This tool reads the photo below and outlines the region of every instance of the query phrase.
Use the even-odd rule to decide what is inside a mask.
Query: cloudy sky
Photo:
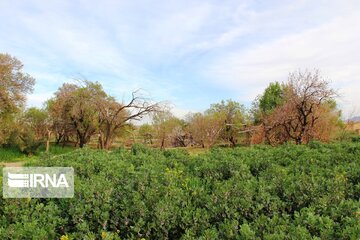
[[[29,0],[0,0],[0,52],[6,52],[20,59],[25,64],[25,71],[37,79],[34,93],[28,97],[28,106],[39,106],[54,93],[62,83],[71,81],[75,78],[84,78],[102,83],[106,91],[121,100],[127,98],[134,89],[143,88],[156,100],[169,100],[174,106],[174,112],[180,117],[188,111],[200,111],[205,109],[212,103],[231,98],[249,106],[252,100],[272,81],[286,81],[289,72],[299,69],[320,69],[321,73],[332,82],[332,86],[340,91],[341,97],[338,102],[346,115],[360,114],[360,0],[336,1],[327,0],[259,1],[224,0],[214,1],[181,0],[125,1],[107,1],[63,0],[59,1]]]

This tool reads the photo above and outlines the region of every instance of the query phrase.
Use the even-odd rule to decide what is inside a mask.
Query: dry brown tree
[[[310,71],[298,71],[290,74],[288,81],[285,85],[285,100],[283,104],[275,109],[264,121],[265,134],[268,141],[272,144],[282,143],[291,140],[298,144],[306,143],[313,139],[317,139],[319,131],[317,130],[321,127],[320,123],[332,113],[329,108],[325,111],[326,107],[332,103],[337,95],[336,91],[331,88],[328,81],[321,76],[318,70]]]

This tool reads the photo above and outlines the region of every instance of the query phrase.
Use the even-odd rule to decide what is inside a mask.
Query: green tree
[[[225,101],[223,100],[219,103],[211,105],[209,109],[205,113],[205,115],[212,115],[215,117],[219,118],[219,120],[223,122],[223,127],[220,136],[224,141],[229,142],[233,148],[236,144],[239,136],[239,132],[243,127],[246,121],[246,112],[244,106],[237,102],[230,99]]]
[[[70,126],[75,134],[81,148],[85,145],[100,127],[99,112],[97,103],[108,97],[99,83],[95,83],[88,81],[83,81],[82,85],[68,84],[64,84],[56,93],[51,105],[49,105],[50,111],[54,116],[55,119],[60,119],[64,127]]]
[[[139,135],[140,135],[144,142],[145,143],[153,144],[153,140],[155,133],[155,131],[152,125],[146,123],[146,124],[141,125],[138,131]]]
[[[0,54],[0,143],[4,143],[6,139],[9,135],[13,126],[16,113],[19,113],[24,106],[27,94],[32,92],[35,81],[29,74],[23,72],[23,64],[16,58],[8,54]]]
[[[277,82],[273,83],[270,83],[268,87],[265,89],[264,94],[260,97],[259,102],[259,107],[262,112],[267,113],[271,112],[273,110],[278,106],[282,104],[284,100],[284,86],[283,86]]]
[[[208,113],[207,114],[199,113],[189,114],[187,118],[188,126],[188,130],[195,144],[199,145],[204,148],[213,146],[219,139],[222,132],[224,128],[224,122],[222,118],[216,113]]]
[[[182,121],[174,116],[169,110],[165,110],[163,111],[159,111],[154,114],[153,119],[153,124],[160,147],[162,149],[171,142],[174,130],[178,127],[182,125]]]
[[[270,83],[268,87],[267,87],[262,95],[258,96],[256,100],[252,103],[252,107],[251,112],[254,123],[257,124],[261,123],[266,115],[270,114],[275,108],[279,106],[284,102],[285,90],[285,86],[277,82],[273,82],[275,83]]]

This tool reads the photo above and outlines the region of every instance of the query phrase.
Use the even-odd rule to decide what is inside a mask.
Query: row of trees
[[[233,146],[237,144],[240,137],[240,131],[244,126],[248,119],[244,106],[239,103],[232,100],[227,100],[216,104],[212,104],[209,109],[202,113],[190,113],[183,119],[176,118],[170,111],[161,111],[154,113],[152,124],[145,124],[140,127],[138,132],[143,139],[145,143],[153,143],[155,138],[157,141],[157,145],[162,148],[167,146],[180,147],[192,146],[209,147],[213,146],[216,143],[221,143]]]
[[[63,84],[54,95],[54,97],[45,102],[43,109],[33,108],[25,109],[25,96],[33,91],[35,80],[29,75],[23,72],[23,64],[17,59],[7,54],[0,54],[0,140],[0,144],[20,146],[21,150],[27,152],[31,152],[44,142],[49,146],[49,142],[53,137],[57,144],[72,142],[82,147],[90,141],[92,137],[97,136],[100,148],[106,149],[110,148],[114,139],[121,134],[124,129],[134,120],[138,120],[150,113],[159,111],[161,103],[152,101],[144,96],[140,91],[133,92],[130,101],[126,103],[120,103],[113,97],[108,95],[103,89],[100,83],[84,80],[80,81],[76,84],[68,83]]]
[[[161,113],[154,118],[153,125],[143,125],[140,129],[140,135],[144,136],[144,141],[148,140],[151,135],[160,138],[159,144],[162,148],[166,144],[172,146],[181,146],[196,145],[204,147],[209,147],[217,143],[227,144],[234,147],[239,142],[246,144],[266,143],[276,145],[291,141],[297,144],[307,143],[312,140],[329,141],[344,125],[341,119],[341,113],[337,108],[335,100],[337,92],[330,87],[328,81],[321,76],[318,70],[312,71],[298,71],[290,74],[288,80],[283,83],[270,83],[262,95],[258,96],[248,111],[240,103],[230,100],[224,101],[220,103],[211,105],[209,109],[202,113],[189,114],[185,120],[177,119],[169,113]]]
[[[251,109],[247,111],[244,106],[233,100],[222,101],[213,105],[202,113],[189,113],[185,119],[176,118],[164,103],[155,102],[145,96],[139,91],[133,92],[131,99],[127,102],[120,102],[105,92],[100,83],[83,80],[72,83],[65,83],[55,92],[54,97],[45,102],[43,109],[33,108],[25,109],[25,95],[32,92],[35,81],[31,76],[23,72],[23,66],[19,60],[7,54],[0,54],[0,144],[21,146],[23,151],[31,152],[41,144],[46,142],[48,148],[50,141],[64,145],[71,142],[81,147],[90,142],[97,142],[97,146],[102,149],[109,149],[117,138],[124,136],[126,132],[133,131],[135,141],[140,138],[146,143],[151,144],[164,148],[169,146],[178,147],[194,146],[209,147],[219,143],[234,146],[239,143],[247,144],[264,142],[274,145],[292,141],[298,144],[306,143],[313,139],[328,141],[335,130],[340,124],[340,113],[337,109],[335,99],[337,95],[335,91],[331,89],[328,82],[320,76],[319,71],[300,71],[290,74],[288,80],[283,83],[271,83],[259,97],[255,100]],[[146,115],[151,116],[152,122],[138,127],[134,125],[134,121],[142,119]]]

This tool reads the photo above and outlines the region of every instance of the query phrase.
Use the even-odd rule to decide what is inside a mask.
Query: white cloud
[[[273,41],[254,46],[244,51],[233,52],[220,59],[214,61],[212,65],[207,69],[211,74],[215,74],[214,81],[221,78],[221,82],[217,83],[230,89],[246,89],[248,93],[242,97],[245,99],[253,98],[258,94],[272,81],[285,81],[289,72],[299,69],[310,69],[317,68],[321,70],[324,76],[329,78],[332,81],[335,88],[340,88],[343,96],[340,101],[343,106],[347,110],[350,102],[360,104],[360,82],[359,78],[360,74],[360,29],[360,16],[359,12],[353,12],[352,14],[344,17],[340,17],[318,27],[279,38]]]
[[[34,95],[30,97],[29,104],[39,103],[41,93],[53,92],[64,82],[80,74],[91,80],[100,81],[108,92],[121,99],[135,89],[142,88],[149,92],[158,100],[166,99],[185,109],[184,99],[190,99],[194,108],[207,107],[212,101],[232,97],[244,102],[251,100],[271,81],[281,81],[286,79],[288,72],[304,67],[319,68],[334,81],[334,86],[342,89],[345,103],[360,101],[356,91],[359,87],[357,79],[359,75],[359,27],[360,17],[358,11],[360,2],[355,0],[344,1],[320,0],[315,2],[310,0],[284,1],[280,0],[266,1],[242,0],[210,1],[159,1],[155,3],[150,1],[120,1],[106,0],[99,2],[91,2],[83,0],[65,1],[15,0],[10,2],[0,1],[0,8],[7,11],[0,11],[0,18],[3,24],[0,33],[0,48],[19,58],[25,65],[25,70],[37,78],[37,83]],[[218,85],[220,91],[214,91],[214,86],[209,86],[209,78]],[[236,90],[243,94],[240,98],[231,94]],[[189,89],[197,87],[201,90]]]

